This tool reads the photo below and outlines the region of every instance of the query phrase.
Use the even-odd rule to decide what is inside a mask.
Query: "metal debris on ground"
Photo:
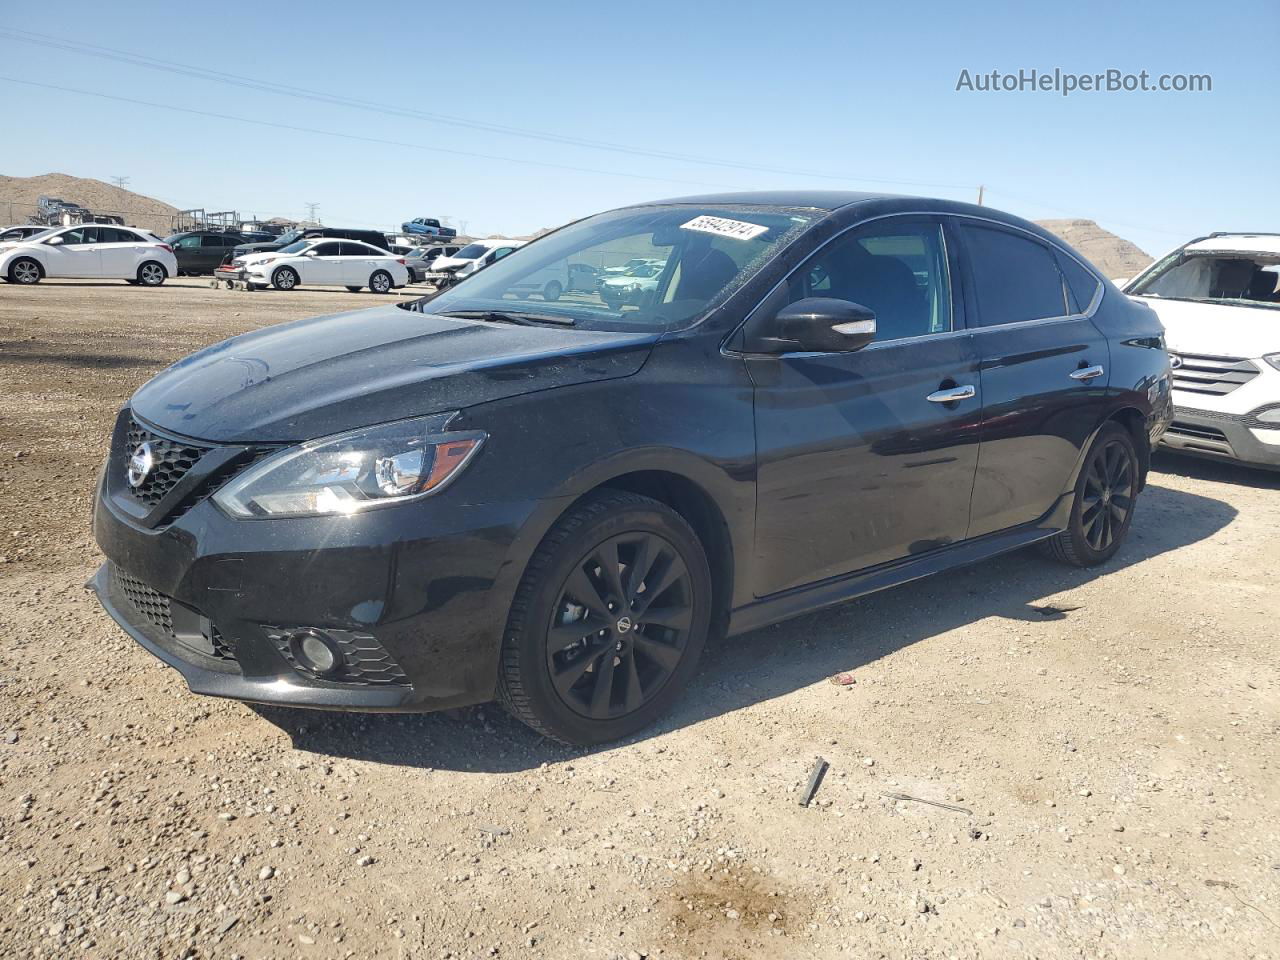
[[[974,812],[967,808],[959,806],[926,799],[901,793],[882,793],[883,797],[895,800],[917,802],[972,816]]]
[[[808,782],[799,802],[802,807],[808,807],[818,789],[822,779],[829,765],[825,759],[819,756],[816,760],[811,772]]]

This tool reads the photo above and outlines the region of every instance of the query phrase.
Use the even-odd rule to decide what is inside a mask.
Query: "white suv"
[[[0,243],[0,276],[9,283],[34,284],[45,278],[98,278],[121,279],[132,284],[157,287],[178,271],[173,249],[157,237],[139,229],[100,225],[77,225],[56,228],[13,242]]]
[[[1215,234],[1192,241],[1163,257],[1125,285],[1124,291],[1154,309],[1164,325],[1172,369],[1175,418],[1161,442],[1181,452],[1280,469],[1280,234]]]

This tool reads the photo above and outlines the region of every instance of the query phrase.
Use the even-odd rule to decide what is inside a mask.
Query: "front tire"
[[[543,296],[545,301],[558,301],[563,293],[563,287],[558,281],[552,280],[544,287]]]
[[[275,289],[285,291],[291,290],[297,287],[299,283],[299,275],[291,268],[286,266],[279,268],[273,272],[271,280],[272,285]]]
[[[712,621],[711,577],[704,548],[685,519],[657,500],[624,491],[602,490],[579,503],[557,522],[534,554],[514,598],[504,639],[498,688],[501,701],[514,716],[548,738],[575,745],[593,745],[634,734],[665,712],[693,676]]]
[[[167,278],[167,272],[162,265],[154,261],[147,261],[139,266],[136,277],[138,284],[149,287],[156,287],[162,285]]]
[[[31,257],[21,257],[11,263],[8,273],[8,279],[13,283],[25,285],[31,285],[39,282],[43,276],[39,263]]]
[[[1076,567],[1087,567],[1104,563],[1116,553],[1129,531],[1138,492],[1140,466],[1132,437],[1119,423],[1109,422],[1099,431],[1088,451],[1077,481],[1068,528],[1044,543],[1044,551],[1056,560]]]
[[[386,294],[392,289],[393,283],[391,276],[388,272],[381,270],[377,270],[371,275],[368,284],[370,291],[376,294]]]

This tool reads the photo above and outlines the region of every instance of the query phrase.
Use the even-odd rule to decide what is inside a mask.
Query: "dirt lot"
[[[269,322],[378,303],[369,293],[226,293],[186,280],[155,290],[82,282],[0,287],[0,955],[7,957],[509,957],[610,958],[1280,957],[1280,666],[1280,476],[1160,458],[1123,554],[1102,571],[1067,570],[1027,551],[720,644],[672,717],[634,742],[588,752],[550,746],[491,707],[456,716],[369,717],[266,710],[196,696],[112,624],[81,586],[99,562],[88,528],[92,489],[114,411],[154,370],[202,345]],[[796,802],[816,754],[832,764],[812,808]],[[969,809],[973,814],[884,796],[896,792]],[[845,669],[858,681],[842,690],[825,679]]]

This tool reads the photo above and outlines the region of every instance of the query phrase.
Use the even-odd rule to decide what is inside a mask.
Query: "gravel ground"
[[[266,709],[199,697],[112,624],[81,586],[99,562],[88,528],[92,489],[115,409],[153,371],[198,347],[264,323],[377,303],[370,294],[213,291],[194,280],[154,289],[76,282],[0,288],[0,897],[2,957],[520,957],[625,958],[1280,957],[1280,668],[1275,646],[1280,584],[1280,476],[1162,456],[1123,553],[1101,571],[1072,571],[1025,551],[719,644],[672,717],[634,741],[590,752],[550,746],[491,706],[453,715],[363,716]],[[831,763],[813,806],[796,802],[817,754]],[[841,689],[825,678],[851,670],[857,683]],[[965,810],[885,796],[899,793]]]

